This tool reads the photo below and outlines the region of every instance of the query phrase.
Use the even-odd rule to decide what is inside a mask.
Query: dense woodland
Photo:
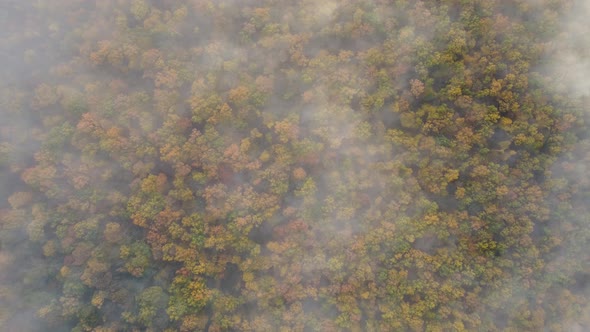
[[[590,55],[590,44],[578,41],[569,23],[585,2],[568,0],[95,0],[0,1],[0,55],[2,59],[0,93],[0,331],[590,331],[590,101],[577,80],[559,67],[560,62]]]

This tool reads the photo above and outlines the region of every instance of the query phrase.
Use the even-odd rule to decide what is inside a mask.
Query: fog
[[[588,221],[590,147],[588,129],[590,98],[590,1],[436,1],[238,1],[110,0],[0,1],[0,275],[0,331],[237,330],[433,330],[479,328],[582,331],[590,329],[590,267]],[[472,12],[486,17],[490,38],[472,38],[485,29],[466,18]],[[497,115],[488,133],[484,123]],[[513,38],[532,47],[514,46]]]

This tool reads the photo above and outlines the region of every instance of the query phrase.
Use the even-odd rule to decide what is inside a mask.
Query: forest
[[[590,0],[0,0],[0,310],[0,332],[227,331],[590,331],[590,24]]]

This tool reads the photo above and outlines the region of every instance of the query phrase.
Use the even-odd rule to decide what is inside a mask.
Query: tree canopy
[[[7,2],[1,18],[0,51],[5,59],[0,88],[0,322],[8,331],[566,331],[590,329],[590,203],[589,89],[579,73],[589,72],[590,44],[574,17],[588,8],[582,0],[364,0],[360,1],[216,0],[58,0]]]

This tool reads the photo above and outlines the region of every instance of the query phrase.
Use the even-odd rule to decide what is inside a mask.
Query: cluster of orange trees
[[[553,88],[560,79],[548,67],[562,16],[573,8],[573,1],[539,0],[363,0],[359,1],[221,0],[58,0],[40,0],[8,5],[0,49],[11,54],[0,89],[0,183],[0,325],[11,331],[529,331],[589,328],[589,217],[590,181],[586,170],[590,156],[588,101]]]

